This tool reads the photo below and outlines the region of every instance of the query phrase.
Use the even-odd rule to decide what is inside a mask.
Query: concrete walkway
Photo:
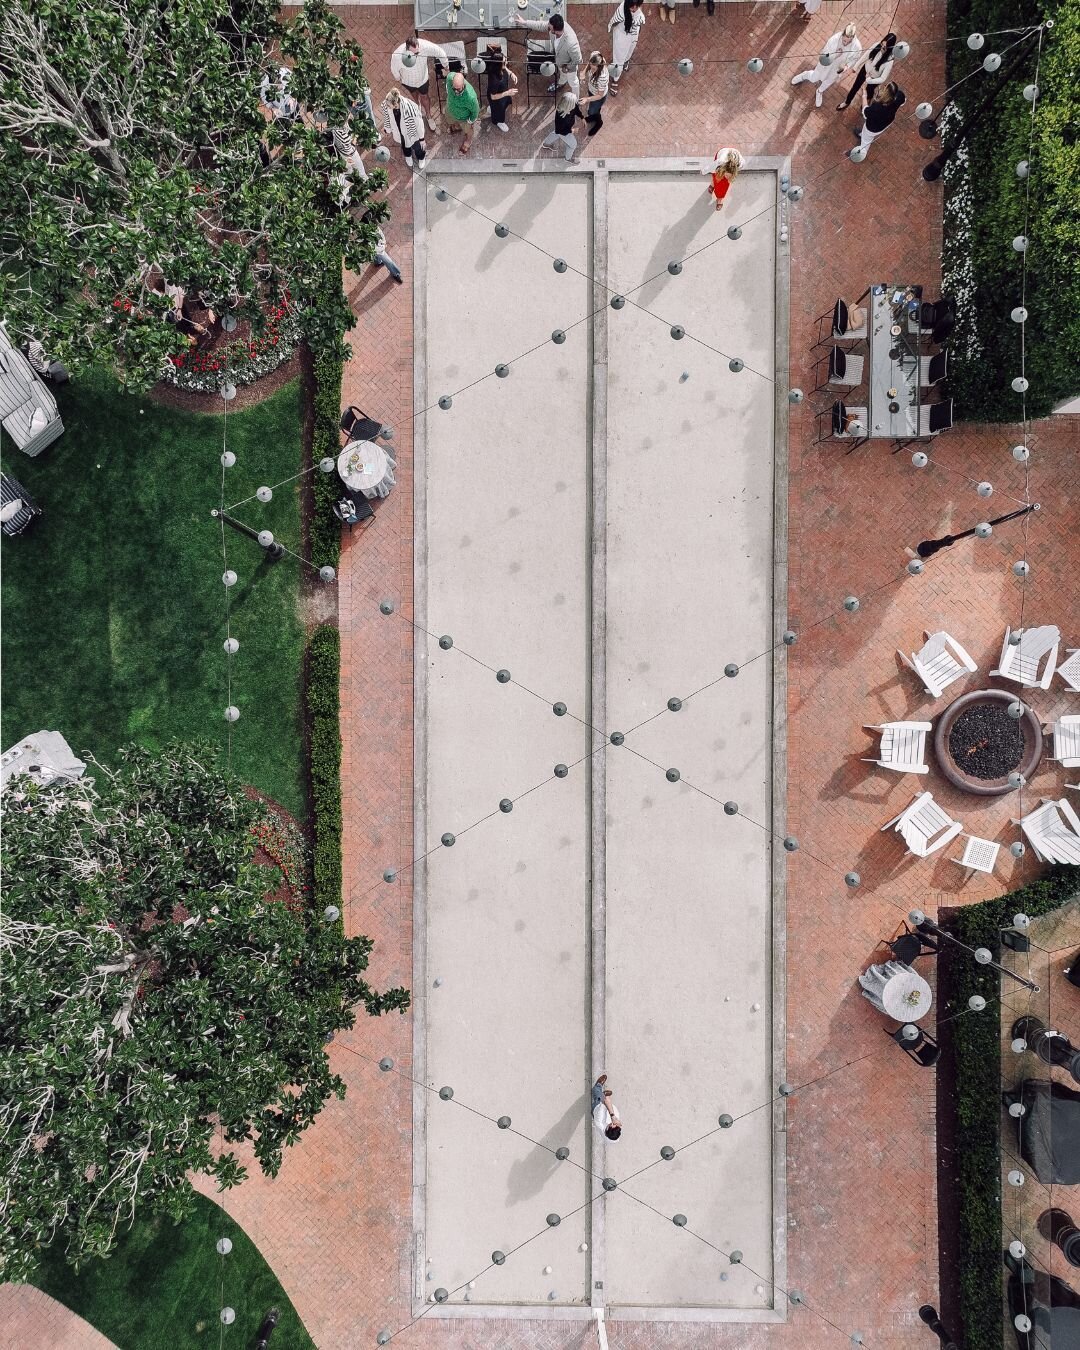
[[[523,1138],[418,1091],[415,1100],[417,1287],[475,1305],[603,1303],[628,1309],[772,1309],[774,1215],[772,1115],[773,1041],[772,808],[774,421],[776,172],[744,172],[734,196],[741,218],[764,212],[771,223],[734,244],[695,167],[637,169],[609,161],[602,172],[567,174],[554,162],[477,176],[434,162],[418,191],[417,402],[415,621],[426,645],[417,666],[417,853],[415,934],[424,929],[426,953],[417,963],[416,1075],[434,1089],[448,1084],[472,1110],[517,1121]],[[587,1083],[607,1069],[628,1120],[625,1137],[611,1145],[589,1128]],[[486,1269],[492,1249],[509,1250],[544,1224],[548,1212],[572,1217],[543,1239],[543,1258]],[[747,1265],[718,1281],[715,1253],[669,1222],[684,1209],[710,1243],[744,1251]],[[657,1170],[658,1151],[716,1130],[719,1109],[748,1119]],[[435,407],[439,395],[461,388],[463,348],[474,371],[511,361],[509,373],[455,392],[451,409]],[[596,1201],[600,1180],[646,1169],[633,1190]],[[674,341],[654,315],[668,312],[694,336]],[[705,248],[684,277],[667,275],[667,262]],[[734,374],[716,356],[722,345],[749,367]],[[724,663],[753,658],[735,682],[723,678]],[[632,298],[613,311],[604,281]],[[664,707],[673,694],[687,700],[677,718]],[[565,1143],[573,1161],[559,1166],[551,1150]],[[737,798],[743,818],[725,816],[722,802]],[[552,778],[553,762],[573,766],[565,780]]]

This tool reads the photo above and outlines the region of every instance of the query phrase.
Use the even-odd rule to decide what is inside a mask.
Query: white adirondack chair
[[[1067,799],[1044,800],[1040,806],[1023,818],[1012,820],[1019,825],[1040,862],[1080,865],[1080,819]]]
[[[890,722],[884,724],[864,725],[864,730],[880,733],[879,757],[875,759],[863,757],[863,762],[875,763],[880,767],[902,773],[927,774],[930,767],[924,762],[926,734],[933,729],[930,722]]]
[[[927,692],[937,699],[948,686],[968,673],[977,672],[977,665],[959,643],[946,632],[938,631],[934,633],[924,632],[925,644],[918,653],[912,653],[910,658],[902,651],[897,652],[902,662],[919,676]]]
[[[1015,630],[1021,641],[1014,645],[1010,643],[1011,629],[1006,630],[998,668],[991,671],[990,675],[1010,680],[1026,688],[1048,688],[1055,671],[1061,631],[1054,625],[1045,625],[1035,628]],[[1041,677],[1038,667],[1046,659]]]
[[[1080,648],[1066,649],[1068,654],[1066,659],[1057,666],[1056,672],[1073,692],[1080,692]]]
[[[1044,729],[1044,733],[1048,732],[1053,736],[1054,748],[1052,758],[1067,768],[1080,767],[1080,714],[1065,715]]]
[[[955,821],[935,802],[932,793],[925,791],[918,794],[904,811],[881,827],[882,832],[893,827],[902,837],[910,853],[920,857],[925,857],[945,846],[963,830],[962,822]]]

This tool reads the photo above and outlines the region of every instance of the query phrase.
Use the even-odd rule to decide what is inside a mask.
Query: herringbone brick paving
[[[1080,494],[1076,418],[1032,427],[1029,489],[1043,511],[937,554],[918,578],[905,574],[906,547],[967,528],[1026,499],[1024,469],[1009,457],[1020,428],[962,426],[933,443],[931,467],[919,471],[882,441],[848,455],[828,441],[817,446],[811,397],[790,421],[789,618],[801,636],[788,655],[788,818],[776,826],[804,843],[788,862],[788,1080],[809,1086],[788,1101],[788,1283],[809,1305],[789,1308],[786,1326],[609,1322],[611,1350],[840,1347],[856,1328],[883,1350],[926,1345],[916,1308],[937,1296],[934,1079],[898,1054],[854,983],[876,946],[915,904],[926,910],[987,897],[1034,873],[1031,853],[1018,863],[1003,849],[996,877],[969,880],[946,856],[905,862],[899,840],[878,830],[924,785],[973,833],[1006,840],[1015,796],[985,803],[953,793],[935,772],[925,785],[860,763],[872,744],[861,724],[940,711],[898,667],[894,649],[920,646],[922,629],[948,628],[987,672],[996,662],[1005,624],[1055,622],[1080,646],[1069,582],[1077,573],[1075,502]],[[703,155],[725,142],[752,154],[791,154],[793,180],[809,190],[791,213],[791,381],[810,391],[815,320],[841,294],[856,295],[877,278],[940,284],[941,191],[918,176],[929,151],[908,119],[879,140],[862,166],[844,161],[856,115],[814,109],[811,89],[788,84],[830,33],[854,17],[866,43],[891,28],[914,46],[895,73],[913,106],[945,88],[942,0],[902,0],[894,6],[830,0],[809,25],[790,18],[787,4],[719,4],[715,17],[680,4],[677,26],[660,25],[651,4],[637,55],[585,156]],[[371,269],[347,283],[357,319],[343,397],[394,425],[399,482],[371,528],[345,539],[340,574],[346,910],[350,929],[376,938],[371,974],[376,985],[412,982],[412,898],[407,869],[390,885],[380,875],[412,858],[413,655],[412,592],[412,290]],[[408,1072],[412,1024],[399,1018],[362,1022],[330,1050],[349,1095],[330,1104],[272,1182],[258,1175],[224,1200],[270,1261],[320,1348],[372,1346],[378,1329],[407,1327],[411,1268],[411,1086],[399,1075],[379,1073],[372,1061],[387,1053]],[[596,1329],[572,1322],[441,1320],[432,1311],[393,1343],[453,1350],[575,1350],[596,1345]],[[388,54],[409,30],[408,11],[383,5],[339,11],[364,48],[377,104],[389,85]],[[504,137],[485,126],[472,159],[521,157],[546,135],[550,110],[537,104]],[[398,157],[391,163],[389,250],[411,280],[411,176]],[[570,8],[584,52],[606,43],[607,6]],[[1060,795],[1064,775],[1045,760],[1024,796]],[[1058,685],[1031,700],[1046,721],[1066,708]],[[456,155],[456,140],[431,137],[429,156]],[[1020,584],[1009,564],[1026,555],[1033,573]],[[742,69],[752,54],[767,58],[760,77]],[[696,74],[679,77],[674,61],[692,57]],[[973,490],[982,478],[995,484],[990,503]],[[841,610],[848,593],[862,600],[856,615]],[[856,891],[842,881],[852,867],[864,878]],[[384,597],[397,606],[389,618],[377,608]],[[727,210],[738,220],[737,183]]]

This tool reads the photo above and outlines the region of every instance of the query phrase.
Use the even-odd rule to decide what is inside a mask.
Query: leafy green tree
[[[278,834],[266,808],[215,767],[211,748],[173,744],[160,754],[129,748],[118,773],[94,763],[90,779],[44,787],[18,778],[3,793],[4,901],[0,927],[0,1165],[7,1184],[0,1198],[0,1279],[24,1280],[34,1267],[37,1249],[58,1240],[72,1262],[107,1253],[138,1208],[182,1219],[194,1205],[188,1172],[211,1174],[223,1189],[242,1182],[246,1171],[226,1145],[249,1139],[264,1173],[276,1175],[285,1149],[310,1125],[331,1095],[344,1096],[345,1084],[329,1067],[324,1045],[337,1030],[352,1026],[357,1004],[372,1016],[409,1006],[405,989],[375,993],[363,978],[373,943],[366,937],[345,938],[340,922],[271,895],[282,881],[304,898],[308,892],[296,850],[269,843],[279,871],[252,860],[261,841]]]
[[[324,129],[348,126],[358,147],[374,145],[376,134],[361,109],[366,86],[360,47],[342,38],[340,22],[324,0],[310,0],[288,24],[279,22],[277,0],[10,0],[0,7],[0,257],[0,308],[13,341],[39,337],[49,354],[72,367],[108,363],[131,389],[153,385],[168,360],[186,351],[183,337],[162,319],[170,303],[152,289],[148,276],[204,293],[218,309],[229,307],[258,327],[264,310],[287,298],[313,348],[343,350],[342,335],[353,321],[340,284],[326,285],[327,275],[340,277],[342,259],[357,270],[374,255],[375,224],[358,222],[373,189],[386,186],[385,171],[352,179],[350,209],[341,210],[340,174],[344,168]],[[277,80],[282,59],[293,68],[289,88],[305,115],[268,122],[259,92],[265,74]]]

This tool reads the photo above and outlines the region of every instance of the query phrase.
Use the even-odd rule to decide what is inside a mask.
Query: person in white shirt
[[[607,1080],[607,1074],[601,1074],[592,1087],[592,1116],[594,1124],[611,1142],[620,1138],[622,1130],[621,1118],[612,1098],[612,1091],[603,1087]]]
[[[436,59],[443,70],[444,79],[449,71],[449,60],[443,47],[412,35],[396,48],[391,56],[390,68],[393,79],[418,103],[422,110],[430,130],[436,131],[436,124],[432,117],[430,101],[430,76],[429,59]],[[407,64],[404,59],[407,52],[415,58],[414,64]]]
[[[793,86],[808,80],[818,86],[815,98],[815,106],[821,108],[824,93],[844,74],[858,63],[862,54],[862,47],[856,33],[856,24],[850,23],[840,32],[834,33],[827,41],[822,51],[822,56],[828,55],[830,61],[823,63],[820,59],[813,69],[798,73],[790,80]]]

